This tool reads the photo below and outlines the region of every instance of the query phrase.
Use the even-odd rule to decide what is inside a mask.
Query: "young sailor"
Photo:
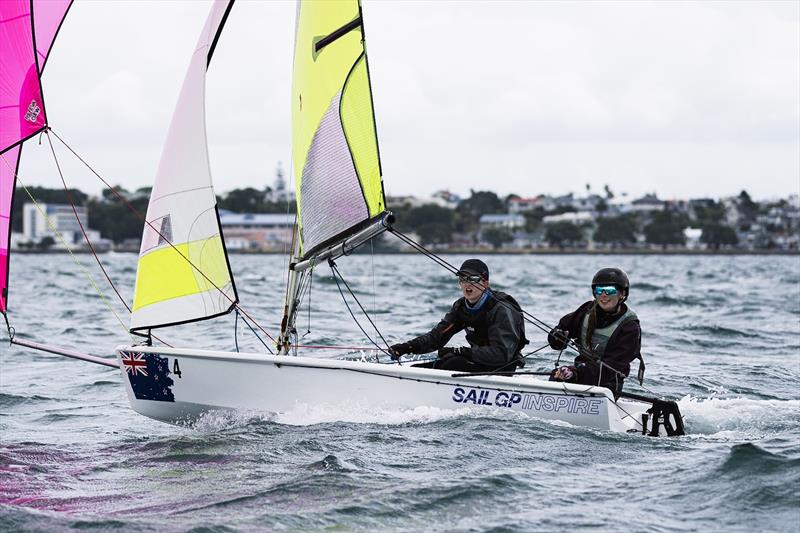
[[[519,304],[509,295],[489,288],[489,270],[486,264],[478,259],[468,259],[462,264],[458,274],[462,297],[458,299],[437,326],[427,333],[408,341],[390,346],[391,357],[395,360],[408,353],[423,354],[438,350],[438,358],[434,361],[413,366],[468,372],[514,371],[525,364],[520,350],[528,342],[525,337],[524,322]],[[444,347],[453,335],[465,329],[469,347]]]
[[[566,348],[569,339],[576,339],[581,351],[572,365],[558,367],[551,375],[551,380],[608,387],[617,397],[621,391],[624,379],[629,374],[631,361],[640,358],[641,331],[638,317],[625,303],[629,295],[630,283],[627,274],[619,268],[603,268],[594,275],[591,286],[594,299],[583,304],[575,311],[562,317],[557,326],[548,334],[548,342],[553,349],[560,350]]]

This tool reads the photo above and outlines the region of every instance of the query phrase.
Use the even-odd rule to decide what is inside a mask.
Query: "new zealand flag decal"
[[[171,388],[174,382],[169,376],[168,359],[154,354],[130,352],[121,352],[121,359],[136,398],[142,400],[148,400],[174,402],[175,400]]]

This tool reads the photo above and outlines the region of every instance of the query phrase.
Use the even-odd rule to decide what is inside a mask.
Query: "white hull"
[[[252,410],[279,413],[304,405],[347,405],[360,404],[385,408],[410,409],[422,406],[450,409],[479,406],[489,409],[518,411],[539,418],[564,421],[575,425],[622,432],[642,432],[642,416],[651,404],[622,399],[615,402],[608,388],[550,382],[530,376],[453,376],[453,372],[398,365],[324,359],[140,346],[136,347],[118,347],[117,353],[130,404],[136,412],[161,421],[175,423],[190,421],[210,410]]]

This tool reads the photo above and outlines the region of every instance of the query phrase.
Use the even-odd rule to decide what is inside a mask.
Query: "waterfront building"
[[[74,206],[67,204],[42,204],[25,203],[23,207],[23,231],[21,235],[17,234],[12,241],[12,247],[33,247],[47,243],[47,248],[60,249],[67,247],[80,249],[86,247],[85,240],[81,231],[81,224],[85,230],[87,235],[98,251],[110,248],[110,241],[103,239],[98,231],[89,229],[88,224],[88,209],[83,206]],[[80,221],[76,219],[76,213]]]
[[[247,251],[251,252],[266,251],[287,251],[291,245],[293,228],[295,220],[295,214],[284,214],[268,213],[264,214],[236,213],[220,210],[220,221],[225,239],[226,246],[229,251]]]

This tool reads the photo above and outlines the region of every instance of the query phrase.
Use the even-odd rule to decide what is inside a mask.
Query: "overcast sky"
[[[663,198],[727,196],[746,188],[757,199],[800,193],[800,2],[411,2],[363,0],[363,9],[386,194],[429,194],[440,188],[467,195],[470,189],[491,189],[501,194],[584,193],[587,182],[597,192],[607,183],[613,191],[636,196],[653,191]],[[76,2],[57,39],[45,72],[45,99],[50,125],[107,179],[131,190],[151,184],[186,67],[211,3],[207,2]],[[231,14],[209,70],[207,105],[208,138],[216,191],[271,185],[279,160],[287,172],[290,158],[290,93],[295,3],[238,1]],[[19,176],[26,185],[60,186],[44,146],[27,143]],[[70,184],[95,194],[103,185],[63,154],[60,158]]]

